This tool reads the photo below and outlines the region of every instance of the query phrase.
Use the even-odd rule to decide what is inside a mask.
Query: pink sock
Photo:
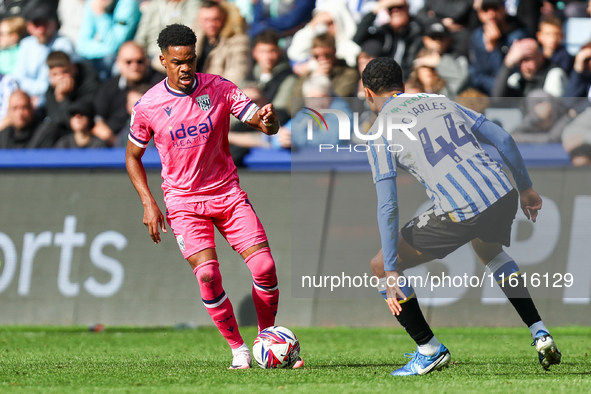
[[[259,332],[266,328],[275,324],[275,318],[277,313],[279,297],[279,292],[275,266],[269,247],[265,247],[256,251],[244,260],[251,272],[253,277],[253,287],[252,294],[257,314]]]
[[[240,347],[244,342],[240,334],[234,313],[232,305],[222,286],[222,280],[218,262],[214,260],[209,260],[196,267],[193,271],[197,278],[199,284],[202,300],[215,325],[226,340],[232,349]]]

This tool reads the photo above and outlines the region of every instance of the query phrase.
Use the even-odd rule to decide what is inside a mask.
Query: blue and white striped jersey
[[[368,158],[371,166],[374,182],[396,176],[396,166],[405,169],[421,182],[434,205],[435,213],[439,215],[447,214],[452,220],[459,222],[477,215],[510,191],[513,187],[508,177],[502,169],[501,165],[494,160],[481,148],[474,133],[486,119],[483,115],[462,106],[442,95],[423,94],[401,94],[391,97],[383,106],[381,114],[392,114],[402,116],[413,115],[418,123],[409,130],[418,140],[413,141],[401,131],[395,129],[391,140],[386,140],[386,127],[381,138],[369,142]],[[378,121],[385,121],[382,115],[371,128],[376,131]]]

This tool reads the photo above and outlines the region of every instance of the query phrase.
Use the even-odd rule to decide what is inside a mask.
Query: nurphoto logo
[[[353,117],[352,121],[346,113],[340,110],[334,109],[322,109],[316,110],[309,107],[304,107],[304,113],[310,117],[307,122],[307,140],[313,140],[315,132],[337,132],[334,130],[330,129],[323,115],[327,114],[331,114],[337,117],[338,121],[338,137],[340,141],[350,141],[352,137],[351,130],[358,140],[367,141],[375,141],[383,137],[388,141],[392,141],[395,133],[402,131],[410,141],[418,141],[418,138],[411,133],[410,129],[416,125],[417,121],[416,117],[410,114],[405,115],[389,113],[380,113],[367,134],[360,131],[359,126],[359,112],[353,112]],[[351,146],[355,152],[367,152],[369,146],[365,144],[352,145],[347,147],[340,147],[333,144],[319,144],[319,151],[335,149],[338,151],[343,149],[351,151]],[[403,146],[399,144],[388,144],[387,149],[391,152],[399,152],[403,150]],[[320,131],[314,131],[314,123],[319,126]],[[374,144],[375,147],[383,146],[386,144]]]

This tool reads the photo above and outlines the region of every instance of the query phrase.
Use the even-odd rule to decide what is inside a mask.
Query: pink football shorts
[[[180,249],[185,259],[198,252],[208,248],[215,248],[214,224],[233,249],[240,253],[252,246],[267,241],[266,233],[251,204],[246,193],[239,189],[232,194],[198,202],[180,204],[168,207],[166,215],[168,224],[172,229]]]

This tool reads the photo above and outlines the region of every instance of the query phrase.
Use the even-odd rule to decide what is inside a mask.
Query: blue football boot
[[[448,367],[451,359],[451,355],[448,349],[441,343],[437,352],[437,353],[431,356],[427,356],[420,353],[417,347],[417,351],[412,353],[406,353],[404,357],[411,358],[411,361],[401,368],[392,372],[391,375],[396,376],[424,375],[434,370],[440,370]]]

